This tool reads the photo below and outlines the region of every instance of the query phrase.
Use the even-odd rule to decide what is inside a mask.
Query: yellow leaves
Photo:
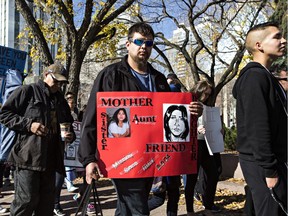
[[[232,216],[236,216],[242,215],[243,207],[244,209],[245,199],[245,195],[242,193],[229,190],[225,188],[224,189],[218,188],[215,195],[215,202],[214,200],[215,205],[219,207],[222,211],[216,215],[222,216],[227,215]],[[194,200],[194,211],[197,213],[202,213],[204,209],[203,206],[202,202]],[[235,179],[233,178],[226,180],[228,185],[230,181],[240,186],[244,186],[244,180],[242,179]],[[185,205],[185,200],[184,189],[182,186],[180,189],[181,193],[178,205]],[[193,196],[193,194],[190,195]]]
[[[105,2],[101,1],[100,0],[99,5],[103,7],[104,5],[105,7]]]
[[[216,194],[215,202],[218,206],[222,206],[226,209],[231,210],[236,210],[243,209],[244,207],[245,200],[245,196],[242,194],[238,192],[231,191],[227,189],[217,189]],[[233,181],[234,183],[234,180]]]
[[[184,194],[180,194],[180,196],[179,200],[178,205],[185,205],[185,195]]]
[[[117,54],[117,45],[121,39],[121,38],[125,40],[124,38],[127,34],[127,27],[125,24],[121,23],[113,23],[108,26],[104,27],[102,30],[99,34],[106,34],[110,35],[97,41],[93,44],[94,54],[95,52],[95,58],[98,60],[104,59],[109,57],[110,58],[115,57]],[[117,33],[111,39],[111,35],[113,32],[113,28],[116,28]]]
[[[56,24],[50,23],[48,24],[43,21],[42,19],[37,19],[37,21],[42,32],[46,40],[52,45],[54,45],[60,42],[61,38],[61,32],[57,31],[60,29],[54,25]]]
[[[62,49],[59,53],[58,51],[57,54],[55,58],[55,59],[63,61],[66,59],[66,52],[63,52]]]
[[[23,31],[19,33],[17,37],[18,38],[20,39],[26,36],[26,33]]]
[[[236,183],[243,183],[244,185],[245,181],[245,180],[241,178],[229,178],[231,179],[227,179],[226,181]]]
[[[36,47],[37,46],[32,46],[32,47],[30,51],[30,56],[33,60],[33,62],[38,61],[40,56],[39,52]]]
[[[47,0],[46,5],[48,7],[53,7],[51,6],[55,5],[55,1],[53,0]]]
[[[239,74],[243,67],[244,68],[245,67],[247,63],[253,60],[252,56],[251,55],[247,53],[247,54],[244,55],[241,62],[239,66],[239,71],[238,69],[237,76],[239,75]]]

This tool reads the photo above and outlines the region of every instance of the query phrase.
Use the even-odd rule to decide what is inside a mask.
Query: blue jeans
[[[115,189],[117,193],[117,207],[115,212],[115,216],[149,216],[148,200],[149,194],[152,186],[153,178],[135,178],[133,179],[112,179]]]

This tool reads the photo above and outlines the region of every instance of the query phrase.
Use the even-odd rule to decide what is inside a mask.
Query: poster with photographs
[[[97,147],[99,155],[99,162],[100,168],[105,177],[114,178],[133,178],[137,177],[170,176],[196,172],[197,154],[197,117],[190,115],[189,108],[190,102],[196,98],[191,93],[145,92],[99,92],[97,95],[96,114],[97,112]]]
[[[72,125],[75,133],[76,134],[76,138],[74,142],[73,143],[69,143],[65,145],[64,161],[64,165],[68,167],[83,167],[81,163],[79,162],[77,154],[80,142],[80,138],[81,122],[75,121],[74,121]]]

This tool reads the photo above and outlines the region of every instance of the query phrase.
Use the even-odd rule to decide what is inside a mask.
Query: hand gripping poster
[[[196,173],[197,153],[197,117],[189,114],[189,103],[195,99],[191,93],[145,92],[97,92],[97,144],[99,163],[100,168],[105,177],[114,178],[132,178],[162,176],[171,176],[175,175]]]

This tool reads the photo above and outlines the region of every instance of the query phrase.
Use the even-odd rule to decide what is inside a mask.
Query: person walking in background
[[[168,83],[170,88],[172,92],[179,92],[183,91],[181,89],[181,84],[176,74],[172,73],[171,73],[167,75],[167,83]]]
[[[68,192],[74,192],[78,190],[78,188],[74,186],[73,182],[76,178],[76,174],[75,169],[74,167],[65,167],[66,173],[65,181]],[[73,93],[72,92],[68,92],[65,94],[67,102],[70,108],[71,114],[74,120],[74,121],[78,121],[78,110],[75,103],[75,97]]]
[[[10,209],[11,215],[23,215],[50,216],[53,214],[55,191],[55,175],[56,171],[64,175],[65,171],[63,162],[64,150],[64,142],[61,141],[60,132],[60,123],[66,122],[73,123],[73,119],[70,113],[68,105],[62,93],[60,92],[62,84],[67,83],[66,75],[66,71],[60,63],[55,63],[46,68],[43,73],[43,79],[34,84],[21,86],[14,91],[3,106],[0,113],[0,123],[16,132],[16,142],[12,149],[7,161],[15,167],[14,181],[15,195]],[[72,142],[75,136],[72,127],[70,132],[65,134],[65,139]]]
[[[73,93],[71,92],[67,92],[65,95],[65,97],[67,101],[70,108],[71,114],[74,119],[74,121],[77,121],[78,120],[78,116],[79,112],[75,101],[75,97]]]
[[[211,215],[220,210],[214,205],[214,201],[216,190],[217,185],[222,168],[221,164],[220,153],[215,153],[210,156],[204,136],[206,130],[204,124],[202,116],[198,118],[198,125],[197,130],[198,134],[197,138],[198,142],[198,153],[197,162],[198,170],[202,170],[202,173],[205,178],[206,182],[200,183],[203,187],[202,194],[202,203],[205,208],[204,213],[206,215]],[[186,205],[187,211],[187,215],[191,216],[195,215],[193,206],[194,200],[194,192],[195,186],[198,178],[198,174],[188,174],[183,176],[184,180],[185,194]],[[197,95],[199,101],[207,105],[207,101],[209,97],[213,92],[213,87],[208,81],[204,80],[199,82],[190,90]]]
[[[62,174],[58,172],[56,174],[56,178],[55,185],[56,189],[54,205],[54,214],[58,216],[64,216],[65,214],[61,206],[60,201],[62,187],[65,180],[65,184],[68,192],[75,192],[79,189],[78,188],[74,186],[73,182],[76,177],[75,168],[73,167],[69,167],[65,166],[66,177]],[[75,109],[75,102],[74,95],[72,92],[68,92],[65,94],[65,98],[67,101],[68,105],[70,109],[71,115],[73,117],[74,121],[77,121],[77,117],[78,109]]]
[[[96,111],[95,107],[96,101],[96,93],[110,91],[134,91],[169,92],[170,90],[164,75],[157,71],[147,62],[151,54],[154,41],[154,32],[150,25],[143,23],[137,23],[129,28],[128,35],[128,39],[126,43],[126,47],[128,51],[128,56],[123,57],[122,61],[111,65],[102,70],[97,77],[94,83],[87,106],[82,125],[80,145],[78,153],[81,162],[86,168],[86,179],[88,184],[91,184],[92,179],[97,179],[102,176],[101,172],[98,167],[96,155],[97,151],[95,143],[97,143],[96,136]],[[117,193],[117,206],[115,215],[124,215],[122,216],[136,215],[140,216],[149,215],[148,199],[153,180],[153,176],[148,178],[137,178],[111,179],[114,185]],[[203,107],[198,103],[190,104],[190,113],[197,111]]]
[[[246,48],[253,58],[253,62],[248,63],[241,71],[239,76],[233,88],[233,96],[237,99],[236,108],[237,132],[237,149],[239,152],[239,160],[245,180],[251,191],[256,216],[287,215],[287,95],[282,87],[269,70],[270,67],[274,60],[284,55],[286,46],[286,41],[283,37],[278,25],[273,23],[262,23],[251,28],[247,34],[245,44]]]

